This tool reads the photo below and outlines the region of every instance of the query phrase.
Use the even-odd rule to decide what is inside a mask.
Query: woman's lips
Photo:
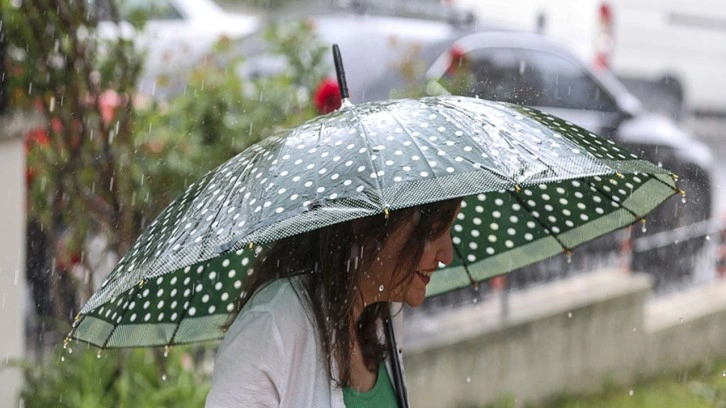
[[[433,275],[433,270],[429,271],[416,271],[416,275],[423,281],[425,285],[429,283],[431,278],[432,273]]]

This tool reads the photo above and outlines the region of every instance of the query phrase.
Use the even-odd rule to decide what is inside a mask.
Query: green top
[[[343,388],[344,403],[347,408],[388,407],[397,407],[397,400],[393,385],[386,369],[385,363],[381,362],[376,382],[374,386],[371,390],[364,392],[360,392],[348,387]]]

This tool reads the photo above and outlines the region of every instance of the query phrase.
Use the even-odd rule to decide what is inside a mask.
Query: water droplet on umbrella
[[[101,354],[102,354],[101,350],[98,350],[97,355],[96,354],[97,359],[100,359],[101,358]]]
[[[383,292],[384,290],[384,285],[380,285],[378,290],[380,291],[378,292]]]
[[[169,353],[169,346],[165,346],[165,347],[163,355],[165,358],[168,357]]]

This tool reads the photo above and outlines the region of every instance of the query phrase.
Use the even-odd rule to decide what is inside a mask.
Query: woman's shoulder
[[[300,277],[292,277],[290,278],[283,278],[272,281],[262,287],[253,295],[245,309],[258,312],[270,311],[292,307],[298,310],[302,304],[300,297],[301,286],[299,282]]]
[[[302,293],[301,276],[278,279],[267,284],[258,290],[240,312],[235,322],[253,319],[268,319],[274,322],[274,325],[280,327],[299,326],[303,327],[309,325],[306,310],[307,306],[302,300],[304,294]],[[234,330],[234,324],[229,329]]]

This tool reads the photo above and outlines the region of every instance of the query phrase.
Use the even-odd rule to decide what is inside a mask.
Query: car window
[[[525,105],[557,108],[591,110],[613,112],[617,111],[616,103],[586,72],[572,61],[548,52],[507,48],[483,48],[472,51],[447,73],[445,86],[454,93]]]
[[[617,108],[615,103],[609,95],[602,87],[589,76],[585,70],[573,61],[551,53],[541,51],[527,50],[522,52],[524,64],[522,77],[527,79],[538,92],[533,92],[534,104],[532,105],[571,109],[578,109],[615,112]]]

